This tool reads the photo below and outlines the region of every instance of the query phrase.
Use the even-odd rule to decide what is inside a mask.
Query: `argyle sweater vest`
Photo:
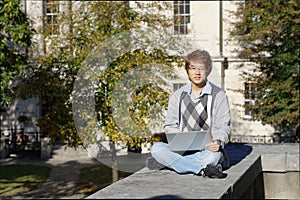
[[[208,99],[208,95],[204,94],[196,103],[191,100],[189,95],[185,95],[187,94],[187,92],[183,92],[180,99],[181,100],[180,105],[180,113],[183,115],[179,116],[182,118],[182,128],[183,132],[190,131],[194,131],[207,130],[209,129],[208,118],[207,103]]]

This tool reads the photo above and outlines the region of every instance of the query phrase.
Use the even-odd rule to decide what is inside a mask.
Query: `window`
[[[186,84],[187,83],[173,83],[173,92],[177,90]]]
[[[50,35],[57,35],[59,32],[59,27],[57,19],[59,12],[59,0],[46,0],[45,13],[45,25],[46,29]]]
[[[190,1],[173,1],[174,19],[174,33],[178,35],[181,34],[188,34],[188,25],[190,22]]]
[[[245,107],[245,111],[244,115],[247,117],[251,117],[251,112],[249,108],[249,105],[253,104],[254,102],[256,89],[253,83],[245,83],[244,86],[244,95],[245,99],[244,103]]]

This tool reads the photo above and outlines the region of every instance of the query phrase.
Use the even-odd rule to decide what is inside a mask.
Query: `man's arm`
[[[180,131],[179,122],[179,95],[177,91],[170,96],[168,104],[167,116],[166,117],[164,128],[165,133],[174,132],[178,132]]]
[[[215,98],[216,98],[214,104],[212,116],[213,120],[212,129],[212,134],[213,140],[217,141],[224,149],[224,145],[228,143],[229,139],[230,129],[230,123],[231,119],[230,114],[230,108],[229,104],[228,99],[225,92],[223,91],[217,94]]]

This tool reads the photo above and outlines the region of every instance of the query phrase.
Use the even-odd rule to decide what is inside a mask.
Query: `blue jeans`
[[[204,168],[209,164],[212,164],[217,165],[217,164],[222,162],[223,160],[223,156],[221,152],[213,152],[206,149],[202,151],[198,151],[195,153],[188,155],[181,155],[178,153],[171,151],[168,145],[168,144],[161,142],[157,142],[152,145],[152,146],[150,151],[153,158],[154,158],[160,163],[176,171],[177,173],[182,174],[197,174]]]

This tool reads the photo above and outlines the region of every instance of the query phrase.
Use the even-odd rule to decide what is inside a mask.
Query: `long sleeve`
[[[212,129],[211,127],[212,135],[213,139],[217,140],[218,139],[225,143],[225,144],[228,143],[229,139],[230,129],[230,120],[231,122],[230,113],[230,109],[228,99],[225,92],[224,91],[220,91],[215,97],[212,113]]]
[[[180,91],[177,91],[170,96],[168,104],[168,109],[166,118],[164,128],[165,133],[175,132],[179,132],[180,131],[179,118],[179,100],[182,90],[178,90]]]

